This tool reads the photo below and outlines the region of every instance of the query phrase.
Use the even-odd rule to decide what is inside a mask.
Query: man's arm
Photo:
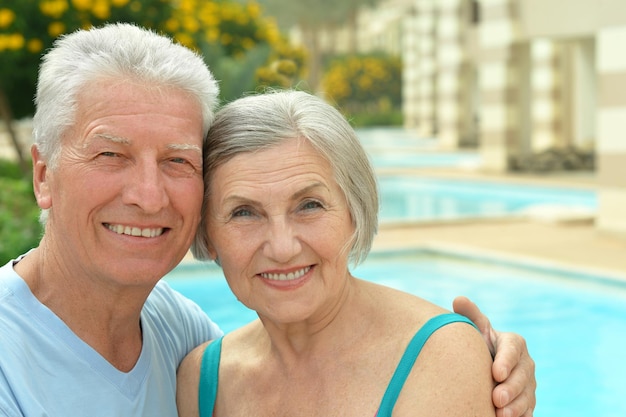
[[[453,303],[453,308],[456,313],[466,316],[475,323],[480,330],[494,358],[492,369],[493,378],[498,384],[493,391],[493,402],[497,409],[496,413],[498,417],[532,417],[536,402],[535,392],[536,388],[535,369],[534,360],[530,357],[524,338],[518,334],[507,332],[498,332],[492,328],[489,320],[472,301],[465,297],[456,297]]]

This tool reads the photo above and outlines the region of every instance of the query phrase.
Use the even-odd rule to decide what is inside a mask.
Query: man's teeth
[[[118,225],[107,224],[107,228],[115,233],[133,236],[151,237],[155,237],[160,236],[163,232],[163,228],[143,228]]]
[[[285,281],[297,279],[301,277],[308,272],[312,268],[309,266],[304,268],[297,271],[291,272],[287,274],[281,273],[262,273],[261,276],[266,279],[272,280]]]

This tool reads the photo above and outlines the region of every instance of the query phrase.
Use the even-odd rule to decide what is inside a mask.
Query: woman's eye
[[[239,208],[233,211],[232,213],[232,217],[247,217],[252,215],[252,211],[247,208],[243,207],[245,208]]]
[[[318,201],[314,200],[310,200],[303,203],[301,207],[304,210],[312,210],[320,208],[323,208],[323,205]]]

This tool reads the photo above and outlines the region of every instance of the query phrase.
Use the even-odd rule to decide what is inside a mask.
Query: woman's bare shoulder
[[[177,384],[176,399],[179,415],[179,417],[199,416],[198,401],[198,394],[200,375],[200,369],[203,355],[206,348],[211,341],[202,344],[192,350],[182,361],[177,370]]]
[[[476,415],[484,416],[495,415],[491,395],[493,384],[491,373],[492,359],[486,345],[477,329],[464,322],[446,324],[433,333],[426,342],[415,364],[410,381],[406,385],[406,393],[419,393],[420,409],[426,409],[434,415],[459,416]],[[409,404],[417,398],[409,394],[405,399]],[[417,405],[412,403],[409,408]],[[446,393],[443,398],[440,393]]]

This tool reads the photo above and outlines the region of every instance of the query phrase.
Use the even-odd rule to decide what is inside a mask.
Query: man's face
[[[166,89],[155,90],[134,83],[106,80],[90,85],[79,95],[76,124],[63,136],[61,154],[55,169],[47,168],[44,162],[35,160],[35,187],[39,207],[50,209],[45,238],[51,245],[55,261],[68,272],[118,285],[153,285],[182,259],[188,248],[199,223],[203,189],[201,148],[204,135],[200,105],[192,98],[180,90]]]

